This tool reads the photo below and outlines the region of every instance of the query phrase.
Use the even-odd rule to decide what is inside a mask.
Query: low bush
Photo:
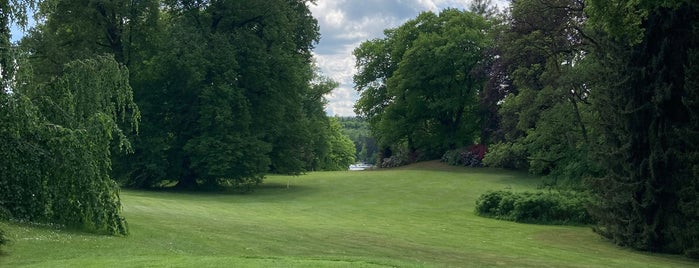
[[[406,165],[411,163],[411,161],[407,154],[401,153],[397,153],[387,158],[383,158],[381,164],[380,168],[390,168],[402,166]]]
[[[511,143],[498,143],[491,145],[483,158],[483,162],[485,166],[520,170],[529,168],[528,155],[525,146],[520,143]]]
[[[586,194],[577,192],[527,192],[515,193],[508,191],[490,191],[480,196],[476,202],[476,213],[481,216],[513,221],[520,222],[550,224],[588,224],[593,223],[592,219],[587,211],[586,207],[589,202],[589,198]]]
[[[479,144],[477,145],[473,145],[467,148],[460,149],[454,150],[450,150],[446,152],[442,155],[441,161],[454,166],[482,167],[483,163],[482,161],[487,149],[484,145]]]

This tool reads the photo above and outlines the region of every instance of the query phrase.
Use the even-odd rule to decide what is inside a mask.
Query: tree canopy
[[[485,49],[490,44],[486,34],[490,24],[482,17],[473,13],[451,9],[447,9],[437,14],[426,12],[394,29],[386,30],[384,38],[364,42],[354,51],[358,72],[354,77],[355,87],[361,94],[355,108],[359,115],[367,118],[380,144],[395,150],[406,149],[414,158],[419,154],[428,157],[434,157],[446,150],[474,143],[478,130],[477,97],[485,81],[485,75],[477,71],[485,58]]]

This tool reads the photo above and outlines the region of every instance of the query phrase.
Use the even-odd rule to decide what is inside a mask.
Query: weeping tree
[[[127,234],[126,220],[122,217],[118,185],[110,178],[111,164],[111,148],[115,146],[125,151],[131,148],[124,131],[136,131],[139,115],[138,109],[133,101],[132,92],[128,82],[128,71],[111,57],[97,58],[71,62],[64,67],[63,74],[50,83],[37,84],[31,82],[31,77],[24,77],[21,70],[16,79],[27,83],[16,83],[11,92],[0,93],[0,178],[0,203],[12,219],[27,221],[52,223],[75,227],[95,232],[122,235]]]

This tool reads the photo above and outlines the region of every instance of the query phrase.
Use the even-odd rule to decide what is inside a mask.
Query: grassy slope
[[[125,238],[103,236],[10,224],[4,226],[14,242],[0,254],[0,267],[59,267],[141,267],[145,266],[166,267],[373,267],[388,266],[411,267],[469,267],[473,266],[540,267],[696,267],[697,263],[681,257],[633,252],[619,248],[601,239],[586,227],[547,226],[520,224],[478,217],[473,214],[475,199],[484,191],[494,189],[526,190],[534,188],[538,181],[520,174],[489,170],[447,167],[431,162],[400,169],[364,172],[320,172],[290,179],[292,188],[286,189],[287,177],[271,176],[256,193],[246,195],[125,191],[121,195],[132,234]]]

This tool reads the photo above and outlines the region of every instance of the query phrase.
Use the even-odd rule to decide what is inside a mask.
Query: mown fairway
[[[489,170],[446,167],[434,161],[400,169],[363,172],[320,172],[298,177],[270,176],[259,190],[247,195],[229,194],[122,191],[122,199],[132,235],[124,238],[93,235],[77,232],[55,230],[51,228],[4,224],[13,243],[0,254],[0,266],[5,267],[383,267],[480,267],[487,266],[514,267],[696,267],[699,263],[677,256],[640,253],[619,248],[603,240],[587,227],[570,227],[521,224],[482,218],[474,215],[474,201],[481,193],[490,189],[526,190],[535,188],[537,180],[520,174]],[[286,188],[287,180],[291,181],[291,188]]]

